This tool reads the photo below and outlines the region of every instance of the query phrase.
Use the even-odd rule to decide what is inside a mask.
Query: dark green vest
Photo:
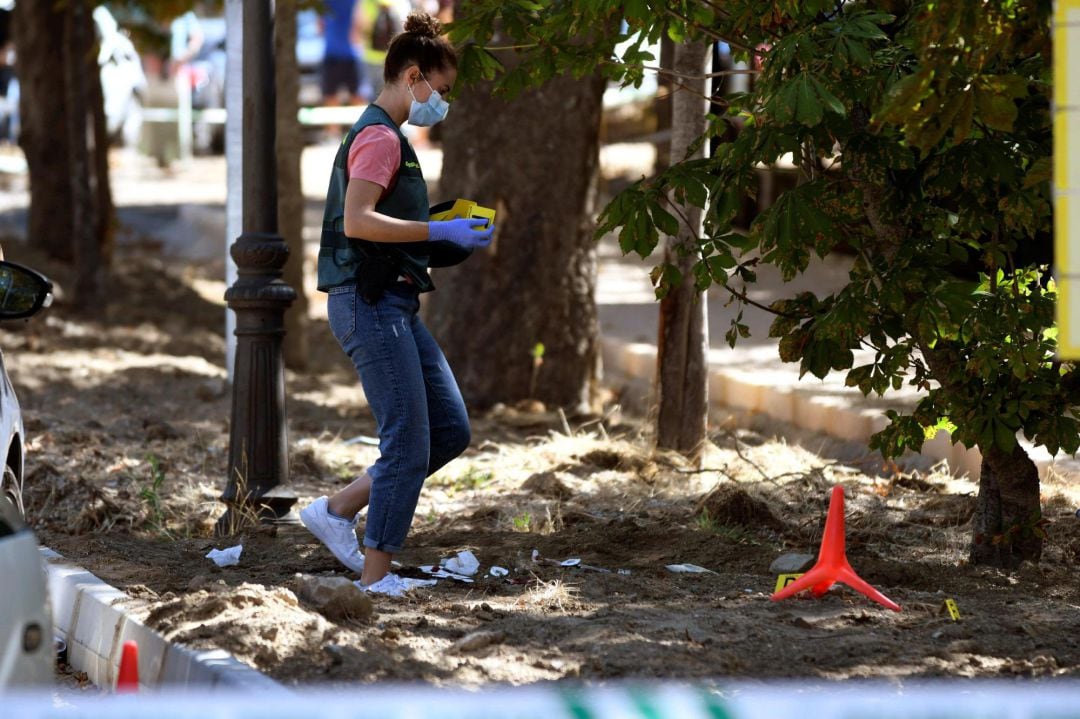
[[[348,153],[356,135],[370,125],[384,125],[393,129],[400,139],[401,153],[400,167],[393,188],[374,206],[377,212],[403,220],[430,221],[427,189],[416,154],[397,125],[382,108],[372,104],[364,112],[345,137],[336,155],[327,193],[317,268],[317,288],[324,292],[334,287],[355,282],[355,277],[366,256],[381,254],[389,259],[423,292],[435,289],[427,271],[428,258],[426,242],[406,243],[383,243],[347,237],[344,232],[344,211],[348,177]]]

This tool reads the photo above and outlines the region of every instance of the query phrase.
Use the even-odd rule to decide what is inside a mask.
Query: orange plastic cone
[[[783,600],[805,589],[809,589],[816,598],[825,594],[833,584],[839,582],[847,585],[872,600],[894,611],[900,611],[901,607],[889,599],[859,577],[851,567],[846,557],[844,518],[844,493],[841,485],[836,485],[833,489],[825,526],[824,535],[816,564],[801,577],[770,597],[774,601]]]
[[[116,693],[137,693],[139,685],[138,658],[138,647],[135,641],[129,640],[124,643],[119,668],[116,687]]]

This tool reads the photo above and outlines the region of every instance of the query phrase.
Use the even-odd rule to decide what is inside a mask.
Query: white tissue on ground
[[[466,550],[459,553],[454,557],[443,560],[441,564],[445,570],[459,575],[470,576],[474,575],[479,568],[479,561],[471,551]]]
[[[716,573],[711,570],[692,564],[685,563],[683,564],[674,564],[666,565],[666,568],[670,571],[676,573]]]
[[[448,578],[467,583],[471,583],[475,580],[467,576],[448,571],[444,568],[440,566],[430,565],[422,565],[417,568],[428,575],[438,578]]]
[[[217,566],[222,567],[237,565],[240,561],[240,557],[243,547],[242,545],[237,545],[223,550],[213,549],[205,556],[212,560]]]
[[[492,566],[489,570],[490,576],[497,577],[503,577],[509,575],[509,569],[499,566]]]

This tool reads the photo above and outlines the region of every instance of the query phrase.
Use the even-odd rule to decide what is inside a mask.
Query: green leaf
[[[988,90],[977,88],[975,92],[976,102],[979,112],[979,119],[991,128],[1003,132],[1012,132],[1015,121],[1018,115],[1018,109],[1014,101],[1011,97]]]
[[[818,94],[815,89],[815,81],[803,73],[796,81],[796,99],[795,120],[808,127],[813,127],[820,123],[824,115],[824,108]]]
[[[671,214],[665,210],[657,202],[650,202],[649,207],[652,219],[655,225],[660,231],[666,235],[674,237],[679,235],[679,224],[676,218]]]
[[[1005,423],[998,419],[993,420],[994,436],[994,444],[1001,450],[1005,452],[1011,452],[1016,445],[1016,438],[1015,431],[1011,430]]]

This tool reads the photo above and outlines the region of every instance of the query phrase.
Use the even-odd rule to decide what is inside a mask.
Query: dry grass
[[[543,613],[560,612],[566,613],[574,610],[580,605],[578,588],[567,584],[559,578],[546,582],[537,578],[535,585],[518,597],[514,603],[515,608],[522,611]]]

